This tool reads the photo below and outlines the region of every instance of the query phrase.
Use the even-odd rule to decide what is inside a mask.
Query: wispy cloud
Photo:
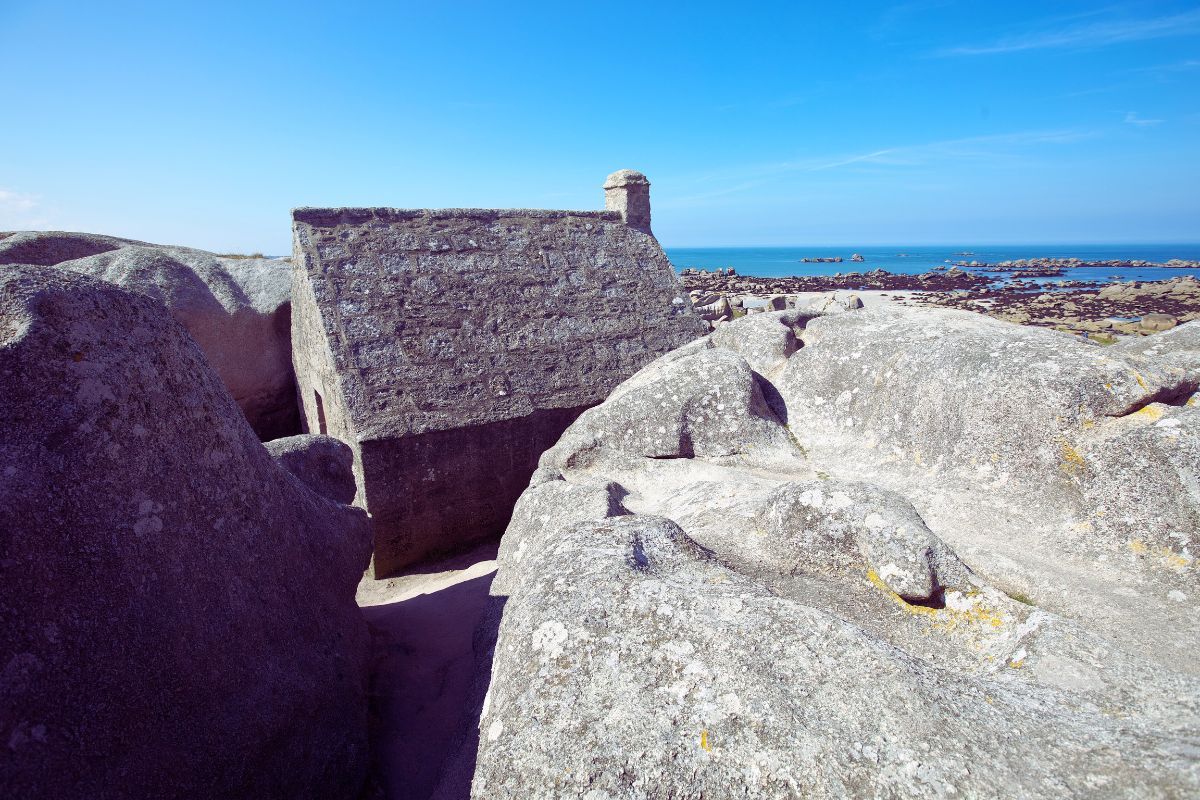
[[[1181,77],[1191,80],[1190,73],[1200,69],[1200,59],[1187,59],[1179,62],[1139,67],[1122,70],[1113,73],[1114,76],[1126,76],[1125,80],[1057,95],[1060,98],[1073,98],[1108,93],[1120,90],[1135,89],[1144,85],[1148,79],[1160,84],[1167,84],[1175,82]]]
[[[1200,59],[1185,59],[1182,61],[1178,61],[1173,64],[1160,64],[1156,66],[1148,67],[1139,67],[1134,70],[1130,70],[1130,72],[1151,72],[1158,73],[1189,72],[1195,70],[1200,70]]]
[[[469,110],[483,110],[501,108],[500,103],[493,101],[459,100],[451,100],[446,103],[451,107]]]
[[[693,177],[692,182],[700,191],[671,198],[662,205],[673,207],[701,206],[708,200],[757,188],[789,174],[826,172],[856,167],[869,167],[877,169],[909,169],[951,162],[995,162],[1023,157],[1024,151],[1030,147],[1068,144],[1099,136],[1097,131],[1068,129],[1023,131],[877,148],[866,152],[835,154],[728,169]],[[729,182],[727,186],[715,189],[702,189],[707,185]],[[677,179],[676,185],[687,182]]]
[[[949,56],[972,56],[1000,54],[1042,49],[1065,48],[1079,49],[1101,47],[1121,43],[1195,34],[1200,31],[1200,9],[1177,14],[1149,18],[1102,21],[1027,32],[981,45],[961,46],[941,50],[936,55]]]
[[[808,159],[777,164],[774,171],[803,171],[812,172],[836,169],[857,164],[869,164],[904,167],[918,166],[938,161],[973,159],[982,160],[1000,158],[1026,146],[1071,143],[1094,137],[1096,132],[1077,130],[1050,130],[1015,132],[935,141],[925,143],[881,148],[869,152],[822,159]]]
[[[41,216],[42,209],[40,200],[37,196],[0,188],[0,229],[23,229],[43,227],[49,222]]]
[[[34,196],[19,193],[5,189],[0,188],[0,209],[10,213],[31,210],[37,206],[37,202]]]
[[[1159,119],[1152,119],[1142,118],[1137,112],[1129,111],[1124,118],[1124,123],[1140,127],[1145,127],[1160,125],[1165,120]]]
[[[745,181],[738,184],[719,189],[671,197],[657,204],[659,208],[685,208],[703,205],[707,200],[732,194],[737,194],[762,185],[766,182],[763,178],[758,180]]]
[[[1158,77],[1170,76],[1176,74],[1189,72],[1200,69],[1200,59],[1186,59],[1179,62],[1141,67],[1128,70],[1126,72],[1133,73],[1149,74]]]
[[[919,17],[927,15],[931,12],[940,10],[953,4],[953,0],[910,0],[906,2],[901,2],[884,9],[875,21],[867,29],[868,34],[876,38],[886,38],[903,29],[911,23],[913,17]]]

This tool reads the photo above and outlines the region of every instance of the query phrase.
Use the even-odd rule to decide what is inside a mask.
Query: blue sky
[[[415,3],[35,2],[0,0],[0,229],[43,228],[92,231],[225,251],[290,251],[289,208],[304,205],[599,208],[603,176],[619,167],[639,168],[651,177],[655,232],[666,246],[921,243],[1175,242],[1200,240],[1200,3],[943,2],[857,3]]]

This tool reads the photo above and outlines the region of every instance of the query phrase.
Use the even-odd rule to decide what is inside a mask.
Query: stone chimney
[[[648,232],[650,231],[651,215],[649,193],[650,183],[644,174],[633,170],[621,169],[608,176],[604,184],[605,196],[605,206],[607,210],[620,212],[625,223],[631,227]]]

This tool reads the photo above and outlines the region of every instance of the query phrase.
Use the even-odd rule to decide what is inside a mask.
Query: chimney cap
[[[603,188],[608,189],[634,185],[648,186],[651,184],[644,174],[635,170],[625,169],[621,169],[609,175],[605,181]]]

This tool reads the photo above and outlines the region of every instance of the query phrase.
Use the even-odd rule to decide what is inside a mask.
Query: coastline
[[[892,245],[861,247],[811,245],[780,247],[666,247],[666,252],[679,271],[690,268],[708,270],[733,267],[740,275],[768,278],[828,276],[858,272],[867,273],[881,269],[889,273],[912,275],[960,266],[997,278],[1012,272],[1061,270],[1040,277],[1106,283],[1120,281],[1160,279],[1168,268],[1172,274],[1193,274],[1200,278],[1200,243],[1103,245],[1066,243],[1055,245],[968,245],[922,246]],[[1186,262],[1192,266],[1175,266],[1171,262]],[[863,261],[852,261],[857,254]]]
[[[915,274],[897,274],[881,270],[825,276],[764,277],[739,275],[734,270],[706,271],[684,269],[679,277],[698,312],[714,328],[746,313],[804,307],[823,298],[868,307],[892,304],[944,307],[980,313],[1017,324],[1052,328],[1110,345],[1121,337],[1152,334],[1200,317],[1200,278],[1176,272],[1160,280],[1115,282],[1057,280],[1050,284],[1014,273],[1001,279],[958,268]]]

